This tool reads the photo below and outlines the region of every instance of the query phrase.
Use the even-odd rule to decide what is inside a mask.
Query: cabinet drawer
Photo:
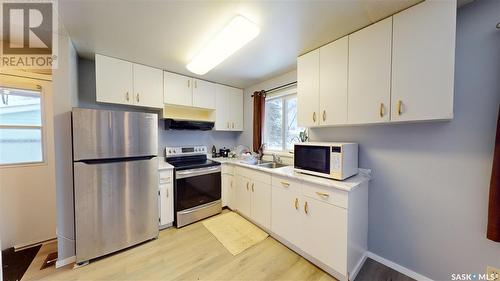
[[[271,174],[250,169],[241,167],[237,167],[235,172],[239,175],[243,176],[253,181],[256,181],[261,182],[267,184],[271,184]]]
[[[331,188],[327,188],[319,186],[308,184],[303,184],[302,191],[302,195],[330,204],[335,205],[342,208],[347,208],[348,200],[348,196],[347,192]]]
[[[273,175],[272,178],[272,186],[283,188],[291,190],[298,190],[300,193],[300,182],[295,180],[292,180],[288,178],[280,176],[277,176]]]
[[[172,178],[172,171],[160,171],[159,174],[159,180],[160,184],[164,184],[171,183],[173,179]]]
[[[222,164],[221,169],[221,173],[224,174],[229,174],[234,175],[234,171],[235,169],[233,165],[226,164]]]

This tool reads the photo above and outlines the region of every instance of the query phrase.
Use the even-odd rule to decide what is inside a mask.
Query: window
[[[35,163],[43,162],[43,149],[42,138],[43,134],[42,127],[42,102],[40,90],[23,90],[14,88],[0,87],[0,165]]]
[[[297,126],[297,102],[296,89],[289,90],[273,95],[269,95],[266,99],[265,108],[264,137],[264,141],[267,150],[280,151],[288,151],[293,150],[293,144],[298,141],[299,134],[303,129]]]

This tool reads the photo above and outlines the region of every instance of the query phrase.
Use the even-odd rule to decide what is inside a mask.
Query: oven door
[[[175,208],[176,212],[193,208],[194,207],[203,205],[221,199],[221,165],[209,167],[177,171],[176,172],[175,201]]]
[[[330,173],[330,146],[304,145],[295,144],[294,149],[294,168],[329,175]]]

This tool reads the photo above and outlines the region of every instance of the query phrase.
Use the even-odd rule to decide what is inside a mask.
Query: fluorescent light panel
[[[213,38],[194,58],[187,66],[188,70],[196,74],[201,75],[205,74],[223,61],[257,36],[260,31],[258,26],[241,15],[238,15]]]

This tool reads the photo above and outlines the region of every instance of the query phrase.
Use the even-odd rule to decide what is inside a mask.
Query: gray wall
[[[360,166],[373,169],[373,179],[370,184],[369,203],[369,249],[376,254],[436,280],[450,280],[450,273],[473,272],[484,273],[487,265],[500,266],[500,244],[485,239],[489,185],[497,117],[500,99],[500,31],[494,28],[499,19],[500,0],[478,0],[458,10],[457,27],[454,110],[455,117],[451,122],[350,127],[311,130],[311,138],[316,141],[352,141],[360,143]]]
[[[163,157],[165,146],[200,145],[205,145],[210,149],[214,144],[218,148],[223,147],[232,148],[237,144],[237,139],[241,132],[194,131],[164,130],[164,124],[160,119],[159,124],[159,155]],[[96,103],[95,76],[95,66],[94,61],[83,59],[79,59],[79,63],[78,106],[81,107],[103,109],[118,110],[141,111],[148,111],[154,113],[162,113],[158,110],[147,110],[140,108],[129,106],[117,105],[100,103]]]

